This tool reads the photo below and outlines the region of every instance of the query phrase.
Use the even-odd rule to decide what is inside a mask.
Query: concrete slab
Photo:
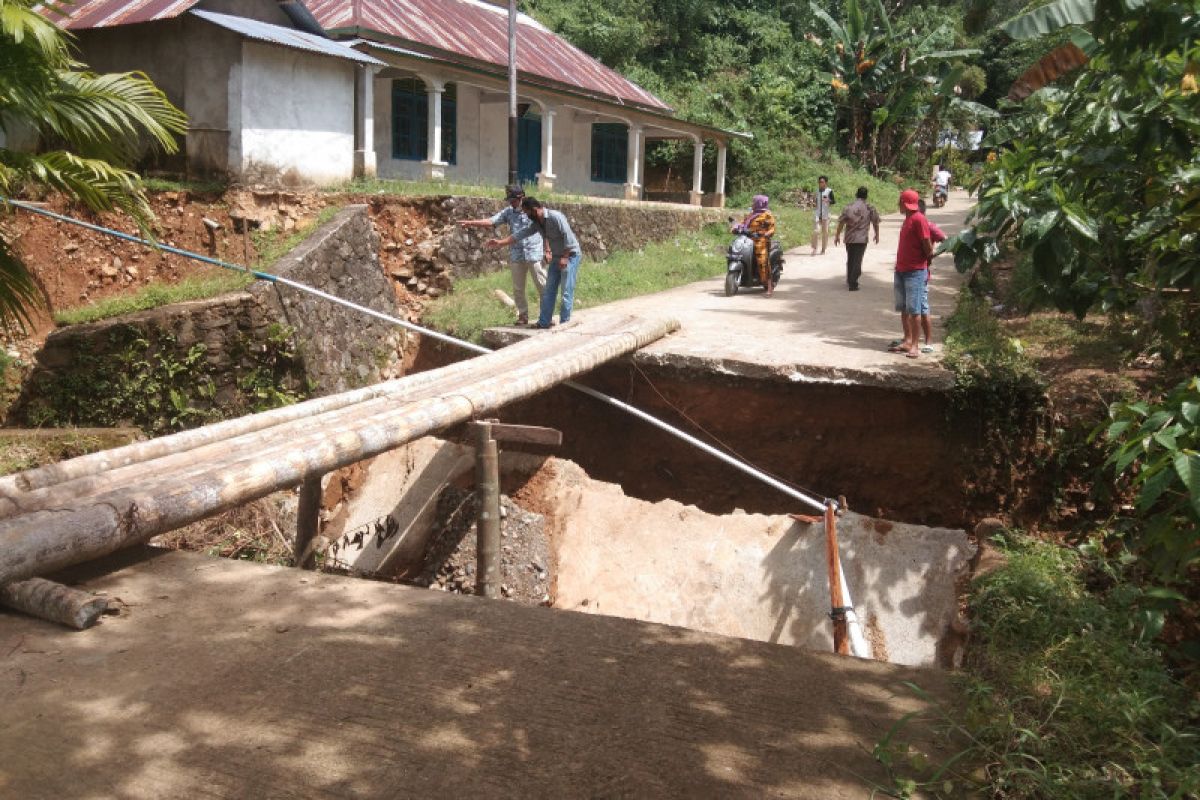
[[[652,503],[625,496],[618,486],[591,480],[574,464],[556,460],[547,465],[555,473],[557,573],[556,607],[675,625],[702,631],[829,652],[833,649],[823,524],[807,525],[787,517],[750,514],[713,515],[669,500]],[[975,550],[964,531],[888,522],[847,512],[837,523],[845,576],[875,658],[901,664],[953,667],[961,661],[962,636],[951,626],[958,614],[958,582],[965,577]]]
[[[26,800],[167,798],[596,797],[864,798],[884,776],[869,754],[897,718],[923,706],[899,684],[913,680],[939,699],[952,696],[945,674],[804,651],[615,618],[598,617],[174,552],[140,550],[90,565],[82,584],[120,599],[123,614],[83,633],[0,612],[0,795]]]
[[[900,336],[900,319],[893,306],[893,274],[901,216],[892,209],[879,209],[883,217],[880,243],[867,246],[860,292],[848,292],[845,277],[845,248],[830,246],[824,255],[811,256],[807,245],[787,252],[783,278],[772,299],[757,290],[724,297],[721,257],[714,256],[714,278],[663,292],[588,309],[588,297],[576,296],[579,319],[600,310],[652,317],[667,311],[682,324],[679,331],[639,351],[634,357],[637,362],[698,369],[719,374],[793,382],[836,382],[917,391],[944,391],[952,386],[952,376],[939,365],[941,322],[953,311],[962,278],[947,255],[935,260],[929,298],[937,352],[913,360],[887,352],[887,343]],[[929,217],[949,235],[958,232],[973,202],[964,191],[953,191],[945,208],[929,210]],[[486,341],[500,345],[537,333],[515,328],[489,330]]]

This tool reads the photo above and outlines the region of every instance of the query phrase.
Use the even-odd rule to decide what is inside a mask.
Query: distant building
[[[503,183],[508,175],[507,9],[479,0],[123,0],[84,0],[66,8],[66,16],[42,11],[78,37],[82,59],[98,72],[144,70],[190,118],[182,168],[192,175],[219,175],[247,181],[324,184],[365,176]],[[672,138],[693,142],[692,203],[724,204],[726,145],[740,134],[682,120],[660,99],[590,57],[524,14],[518,22],[518,165],[522,182],[584,195],[641,198],[647,142]],[[702,199],[704,141],[717,146],[715,190]]]

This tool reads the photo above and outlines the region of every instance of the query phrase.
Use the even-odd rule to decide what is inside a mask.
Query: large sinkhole
[[[518,446],[501,451],[502,531],[501,596],[510,600],[677,625],[704,631],[820,650],[832,645],[824,526],[790,516],[814,511],[660,431],[564,386],[500,411],[501,422],[555,428],[564,436],[559,447]],[[818,497],[845,497],[850,508],[838,521],[843,568],[873,658],[901,663],[952,666],[961,656],[963,624],[958,617],[958,595],[975,549],[959,526],[972,514],[963,478],[963,442],[947,432],[946,400],[935,395],[862,387],[767,382],[646,367],[625,361],[589,373],[580,382],[639,407]],[[476,577],[473,450],[465,430],[456,429],[374,459],[343,485],[326,521],[326,566],[465,594],[474,592]],[[441,366],[444,352],[418,359],[417,369]]]

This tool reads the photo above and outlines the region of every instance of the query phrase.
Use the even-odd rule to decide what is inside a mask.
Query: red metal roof
[[[423,48],[452,59],[456,56],[506,69],[508,58],[507,33],[507,9],[478,0],[307,0],[305,4],[325,29],[349,29],[368,40],[375,34],[390,42]],[[649,92],[594,59],[524,14],[518,19],[518,68],[526,80],[547,82],[622,104],[626,103],[661,112],[672,112],[671,108]],[[67,19],[43,7],[38,10],[64,28],[75,30],[139,23],[176,17],[198,4],[201,0],[81,0],[69,6]]]
[[[61,27],[71,30],[80,30],[146,22],[173,18],[187,11],[201,0],[80,0],[65,7],[68,13],[66,18],[61,14],[49,10],[45,7],[39,7],[37,11]]]
[[[508,62],[507,9],[476,0],[306,0],[306,5],[326,30],[353,29],[356,34],[369,39],[373,33],[411,44],[506,68]],[[661,111],[671,111],[670,107],[655,96],[589,56],[523,13],[518,20],[518,71],[528,77],[538,77],[590,94],[598,94],[608,99]]]

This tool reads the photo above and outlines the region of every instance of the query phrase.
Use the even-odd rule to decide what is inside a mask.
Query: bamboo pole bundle
[[[488,355],[401,380],[413,382],[410,391],[392,386],[385,395],[349,404],[334,404],[326,411],[316,406],[313,414],[294,419],[286,419],[271,427],[247,426],[245,433],[215,439],[209,434],[170,448],[165,456],[150,458],[145,452],[121,459],[131,463],[14,495],[0,501],[8,512],[0,517],[69,506],[75,498],[102,493],[113,485],[136,484],[146,490],[156,489],[159,482],[189,481],[219,465],[229,466],[239,460],[261,457],[296,447],[311,446],[311,440],[322,438],[325,430],[352,427],[358,422],[394,408],[397,403],[438,396],[459,390],[467,377],[477,380],[489,377],[499,380],[510,378],[521,367],[561,353],[564,349],[561,338],[542,336],[512,346]],[[615,322],[605,317],[581,331],[588,336],[604,336],[618,330],[627,319],[618,317]],[[236,429],[221,423],[189,433],[219,428],[236,433]],[[263,438],[252,437],[261,431]],[[275,448],[269,454],[264,448]]]
[[[624,319],[618,327],[610,321],[583,324],[536,338],[548,340],[544,348],[549,354],[494,377],[487,368],[495,359],[507,365],[516,346],[472,361],[482,378],[466,373],[459,387],[441,396],[419,398],[402,405],[380,402],[384,409],[368,403],[225,440],[226,459],[163,470],[155,459],[141,465],[138,476],[122,470],[114,477],[98,476],[85,495],[75,495],[69,485],[36,491],[43,509],[0,519],[0,584],[92,559],[301,482],[306,476],[327,472],[395,448],[413,440],[534,395],[664,336],[678,325],[672,321],[643,321]]]
[[[310,400],[297,404],[121,447],[87,455],[0,478],[0,517],[27,509],[20,501],[23,493],[106,472],[111,470],[224,441],[231,438],[375,399],[406,400],[433,384],[476,371],[480,367],[472,359],[429,372],[385,382],[374,386]],[[538,336],[499,351],[496,366],[506,363],[518,364],[556,351],[555,342],[544,336]],[[613,331],[614,319],[604,318],[593,332]]]

